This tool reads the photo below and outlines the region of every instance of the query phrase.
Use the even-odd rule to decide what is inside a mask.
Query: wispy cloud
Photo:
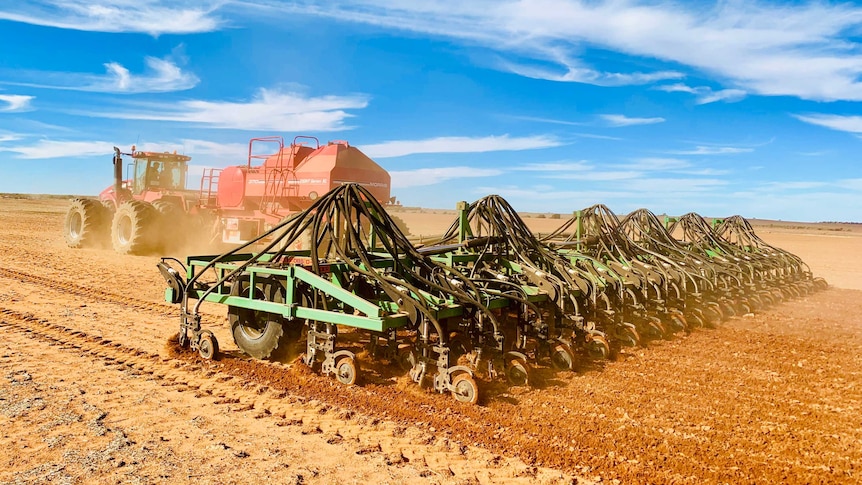
[[[152,35],[210,32],[219,28],[226,23],[213,12],[225,2],[217,1],[206,1],[203,6],[188,7],[186,2],[173,0],[29,0],[17,2],[4,2],[0,9],[0,20],[4,20],[65,29],[102,32],[122,32],[145,33]]]
[[[854,133],[862,133],[862,116],[850,116],[827,114],[813,114],[803,115],[797,114],[793,116],[801,121],[839,131]]]
[[[101,75],[63,72],[14,71],[9,74],[20,80],[6,82],[12,84],[43,88],[110,93],[125,93],[129,94],[180,91],[190,89],[199,84],[199,79],[192,73],[184,71],[176,62],[169,58],[146,57],[144,61],[147,67],[143,74],[135,74],[121,64],[114,62],[104,63],[106,73]]]
[[[839,180],[836,184],[840,187],[853,190],[862,191],[862,178],[852,178],[846,179]]]
[[[636,56],[633,66],[656,59],[689,67],[718,79],[727,80],[740,89],[760,95],[786,95],[815,100],[862,100],[862,58],[852,36],[862,21],[862,8],[851,2],[804,2],[724,1],[705,6],[698,2],[662,2],[630,0],[587,1],[583,0],[549,0],[542,3],[507,0],[420,2],[407,1],[349,0],[310,1],[288,5],[269,0],[257,0],[256,3],[283,10],[369,24],[380,27],[453,39],[490,50],[507,60],[497,67],[533,77],[614,85],[615,74],[607,74],[599,67],[583,66],[583,51],[594,48]],[[631,72],[619,72],[625,82],[650,82],[662,78],[661,73],[641,75],[634,67]],[[547,63],[554,68],[530,67],[542,63]]]
[[[461,166],[451,167],[423,168],[405,171],[390,171],[392,187],[396,189],[420,186],[434,185],[448,180],[455,179],[487,177],[499,175],[504,172],[494,169],[486,169]]]
[[[729,89],[713,90],[712,88],[705,86],[692,87],[681,83],[657,86],[655,89],[668,92],[682,92],[692,94],[696,96],[696,104],[707,104],[719,101],[732,102],[738,101],[746,96],[746,91],[737,89]]]
[[[526,77],[551,81],[581,83],[607,87],[612,87],[649,84],[658,81],[684,78],[682,73],[671,71],[664,71],[648,73],[635,72],[631,73],[624,73],[604,72],[585,66],[579,60],[558,58],[556,63],[563,69],[506,61],[499,62],[501,69]]]
[[[520,171],[541,172],[559,172],[582,171],[592,170],[594,167],[584,159],[579,161],[566,161],[539,163],[529,163],[524,165],[512,167],[512,170]]]
[[[642,176],[643,172],[635,171],[601,170],[603,171],[591,171],[560,173],[545,176],[543,177],[561,180],[596,181],[614,181],[635,179]]]
[[[645,171],[652,171],[675,170],[687,168],[691,166],[690,162],[686,160],[674,158],[650,157],[645,157],[641,158],[638,158],[627,164],[621,165],[623,167]]]
[[[594,139],[605,140],[609,140],[620,141],[625,139],[621,137],[610,136],[606,135],[600,135],[588,133],[572,133],[572,135],[578,137],[583,138]]]
[[[24,143],[30,136],[19,134],[0,134],[0,143],[19,142],[12,145],[0,145],[0,151],[16,154],[15,158],[26,159],[56,159],[72,157],[83,157],[104,155],[108,156],[113,153],[113,146],[119,146],[125,153],[131,149],[132,143],[111,142],[94,140],[55,140],[43,138]],[[206,140],[184,138],[174,141],[145,141],[137,144],[136,149],[140,151],[172,152],[174,151],[191,156],[198,162],[210,167],[244,164],[247,160],[248,150],[248,143],[225,143]]]
[[[500,151],[514,151],[547,148],[559,146],[565,144],[555,137],[548,135],[541,135],[521,137],[511,137],[507,134],[499,136],[471,137],[441,137],[418,140],[396,140],[375,144],[363,145],[363,152],[373,158],[382,158],[395,157],[423,153],[474,153]]]
[[[587,125],[590,123],[555,119],[549,118],[526,116],[516,116],[507,116],[508,118],[526,121],[530,121],[542,123],[556,124],[570,126],[582,126]]]
[[[140,143],[136,148],[142,151],[172,151],[176,150],[184,154],[192,156],[195,162],[208,167],[219,167],[229,165],[237,165],[247,163],[249,143],[227,143],[196,139],[183,138],[177,141],[161,141]]]
[[[16,112],[29,111],[31,108],[30,103],[34,98],[34,96],[20,95],[0,95],[0,106],[0,112]]]
[[[712,146],[698,146],[693,149],[687,150],[681,150],[669,151],[666,153],[677,155],[715,155],[736,154],[753,152],[754,148],[744,147]]]
[[[760,187],[764,189],[777,191],[798,190],[803,190],[821,188],[830,185],[826,182],[818,181],[789,181],[785,182],[770,182],[762,184]]]
[[[295,92],[282,92],[278,90],[261,89],[250,101],[223,101],[187,100],[174,103],[154,103],[127,105],[104,111],[79,111],[74,114],[108,118],[176,122],[216,128],[258,131],[269,130],[288,132],[334,131],[350,129],[344,122],[352,116],[347,110],[364,108],[369,104],[365,95],[338,96],[334,95],[311,97]]]
[[[85,141],[51,140],[43,139],[31,144],[20,144],[13,146],[6,146],[0,145],[0,152],[8,152],[17,154],[16,158],[25,159],[45,159],[66,158],[83,157],[99,155],[108,155],[112,153],[114,144],[104,141]]]
[[[21,139],[21,136],[17,134],[13,133],[0,133],[0,143],[4,143],[12,141],[16,141]]]
[[[652,117],[646,118],[630,117],[620,114],[603,114],[598,117],[605,122],[608,126],[615,127],[621,127],[639,125],[644,125],[660,123],[667,121],[661,117]]]

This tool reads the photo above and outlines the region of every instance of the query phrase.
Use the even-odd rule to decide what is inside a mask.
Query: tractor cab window
[[[132,190],[134,194],[139,194],[145,191],[147,185],[148,165],[147,160],[135,160],[135,171]]]
[[[182,162],[147,160],[140,160],[136,163],[135,186],[135,193],[139,193],[150,188],[154,190],[182,190],[184,187],[184,168]]]

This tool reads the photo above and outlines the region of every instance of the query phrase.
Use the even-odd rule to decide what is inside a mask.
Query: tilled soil
[[[213,329],[226,355],[218,361],[205,361],[172,345],[178,325],[177,308],[162,301],[164,284],[155,268],[156,257],[118,256],[108,251],[66,249],[60,230],[65,201],[0,200],[0,374],[0,446],[9,451],[0,458],[1,482],[180,482],[227,483],[269,480],[279,483],[494,482],[550,483],[604,481],[628,483],[858,483],[862,456],[862,427],[859,420],[862,335],[857,317],[862,307],[862,291],[835,288],[781,304],[754,315],[729,319],[714,330],[700,330],[636,349],[626,349],[609,363],[579,362],[575,372],[561,373],[539,368],[530,388],[509,388],[498,382],[481,382],[482,398],[478,406],[461,405],[449,397],[420,389],[392,367],[360,358],[366,377],[360,386],[345,387],[298,364],[258,362],[242,357],[233,345],[220,308],[206,305],[206,324]],[[810,247],[817,235],[804,239]]]

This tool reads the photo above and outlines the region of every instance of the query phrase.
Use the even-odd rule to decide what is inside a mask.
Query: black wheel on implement
[[[64,236],[68,247],[79,248],[99,246],[104,242],[106,234],[105,225],[107,212],[99,201],[90,199],[79,199],[73,200],[66,214],[64,222]]]
[[[257,359],[277,359],[288,346],[288,340],[284,326],[285,322],[282,315],[232,306],[228,306],[228,318],[235,343],[244,352]],[[236,296],[251,297],[259,301],[284,302],[284,287],[273,278],[262,277],[257,279],[250,295],[249,276],[243,275],[232,286],[230,294]]]
[[[118,207],[113,217],[111,234],[112,244],[115,251],[121,254],[143,254],[154,249],[158,228],[156,224],[157,214],[152,205],[146,202],[135,200],[125,202]]]

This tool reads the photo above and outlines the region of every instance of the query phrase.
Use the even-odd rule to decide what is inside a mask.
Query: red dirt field
[[[171,342],[178,328],[178,308],[162,301],[164,284],[155,267],[156,256],[118,256],[107,250],[67,249],[60,230],[67,200],[0,198],[0,448],[0,483],[370,483],[860,483],[862,456],[862,322],[862,227],[858,225],[816,225],[759,221],[755,227],[765,240],[799,255],[834,286],[828,290],[779,304],[756,315],[729,319],[713,330],[700,330],[636,349],[625,349],[613,362],[580,362],[575,372],[541,370],[530,388],[508,388],[498,383],[480,383],[483,396],[478,406],[461,405],[448,396],[426,392],[389,367],[359,358],[368,375],[360,386],[344,387],[297,364],[269,363],[245,359],[234,346],[221,308],[206,306],[206,323],[215,333],[226,355],[214,363],[175,348]],[[454,215],[400,211],[414,235],[440,233]],[[538,232],[555,228],[561,220],[532,218],[527,221]]]

